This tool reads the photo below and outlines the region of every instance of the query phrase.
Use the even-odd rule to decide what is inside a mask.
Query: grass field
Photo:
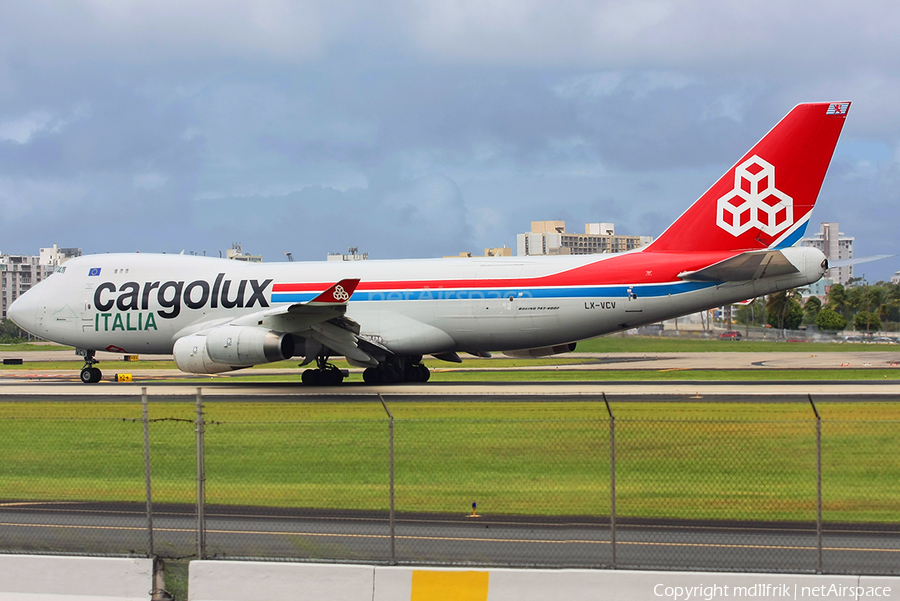
[[[639,336],[628,336],[612,335],[577,342],[576,352],[604,353],[636,352],[642,353],[688,352],[847,352],[900,351],[900,346],[889,344],[836,343],[824,342],[795,342],[748,340],[735,341],[729,340]]]
[[[484,514],[608,515],[610,502],[609,423],[605,406],[597,403],[397,403],[391,407],[395,416],[396,494],[398,511],[467,512],[474,500]],[[616,403],[617,511],[620,516],[787,520],[815,519],[815,424],[809,405],[777,403]],[[380,403],[211,403],[206,404],[207,499],[210,503],[383,510],[388,506],[388,423]],[[138,403],[2,403],[0,409],[0,499],[9,501],[36,500],[140,500],[144,499],[142,428]],[[844,404],[823,402],[823,483],[825,520],[898,522],[900,491],[900,403]],[[188,403],[151,404],[151,445],[154,501],[192,503],[195,492],[194,406]]]
[[[576,353],[655,353],[696,352],[867,352],[900,351],[900,346],[887,344],[764,341],[752,340],[733,341],[727,340],[666,337],[610,335],[577,342]],[[69,347],[41,344],[0,344],[0,352],[19,352],[57,350],[74,350]],[[462,354],[463,359],[471,362],[477,361]],[[557,359],[565,359],[565,355],[560,355]],[[293,365],[296,361],[284,362]]]

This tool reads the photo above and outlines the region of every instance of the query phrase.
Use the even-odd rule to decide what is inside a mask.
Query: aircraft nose
[[[17,326],[26,331],[34,334],[40,302],[41,291],[33,289],[26,292],[17,298],[7,310],[7,317],[13,321]]]

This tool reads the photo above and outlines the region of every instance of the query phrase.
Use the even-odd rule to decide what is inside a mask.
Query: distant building
[[[55,243],[52,248],[41,248],[39,256],[0,254],[0,320],[6,319],[9,306],[22,294],[54,272],[56,268],[69,259],[77,256],[81,256],[82,252],[80,248],[58,248]]]
[[[484,249],[484,257],[512,257],[512,249],[504,245],[501,247]],[[446,255],[442,258],[472,258],[476,255],[469,251],[463,251],[456,255]]]
[[[494,248],[486,248],[484,251],[484,257],[512,257],[512,249],[504,245],[502,247]]]
[[[40,248],[39,261],[41,265],[58,266],[71,258],[77,257],[82,255],[82,248],[59,248],[55,242],[51,248]]]
[[[368,252],[364,253],[359,253],[358,247],[348,247],[348,254],[336,253],[328,253],[327,258],[328,261],[349,261],[368,260],[369,256]]]
[[[232,248],[226,250],[226,259],[255,263],[263,263],[262,255],[255,255],[245,254],[242,250],[241,243],[232,243]]]
[[[640,248],[652,242],[652,236],[638,236],[616,235],[614,223],[586,223],[584,234],[565,232],[565,221],[533,221],[530,232],[517,235],[517,256],[552,255],[578,255],[623,252]]]
[[[853,249],[854,237],[848,237],[839,231],[839,224],[835,222],[822,222],[820,231],[812,236],[801,239],[801,246],[817,248],[824,253],[829,262],[853,258]],[[853,266],[847,266],[829,269],[824,276],[829,278],[835,283],[846,285],[853,276]]]

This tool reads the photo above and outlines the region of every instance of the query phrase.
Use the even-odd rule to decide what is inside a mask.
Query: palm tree
[[[849,307],[846,289],[840,284],[834,284],[830,289],[827,296],[828,301],[827,304],[832,310],[846,318]]]
[[[769,322],[773,327],[777,327],[784,330],[786,323],[791,323],[788,317],[795,309],[800,309],[800,293],[796,288],[775,293],[768,296],[766,302],[766,311],[769,318]],[[800,311],[800,320],[802,320],[802,308]]]

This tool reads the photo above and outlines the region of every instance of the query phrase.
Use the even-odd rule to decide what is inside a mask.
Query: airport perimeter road
[[[607,520],[578,517],[430,515],[426,514],[398,514],[395,521],[394,560],[403,563],[612,567],[613,555],[610,526]],[[717,522],[617,519],[615,565],[620,567],[754,571],[815,571],[819,559],[815,523]],[[210,506],[206,513],[206,555],[221,558],[276,558],[391,562],[390,524],[387,513]],[[146,508],[142,504],[0,503],[0,550],[44,552],[119,554],[147,554],[149,547]],[[824,572],[900,574],[900,527],[826,524],[822,539],[822,568]],[[154,509],[154,553],[167,558],[191,556],[197,554],[197,519],[193,506],[159,506]]]

